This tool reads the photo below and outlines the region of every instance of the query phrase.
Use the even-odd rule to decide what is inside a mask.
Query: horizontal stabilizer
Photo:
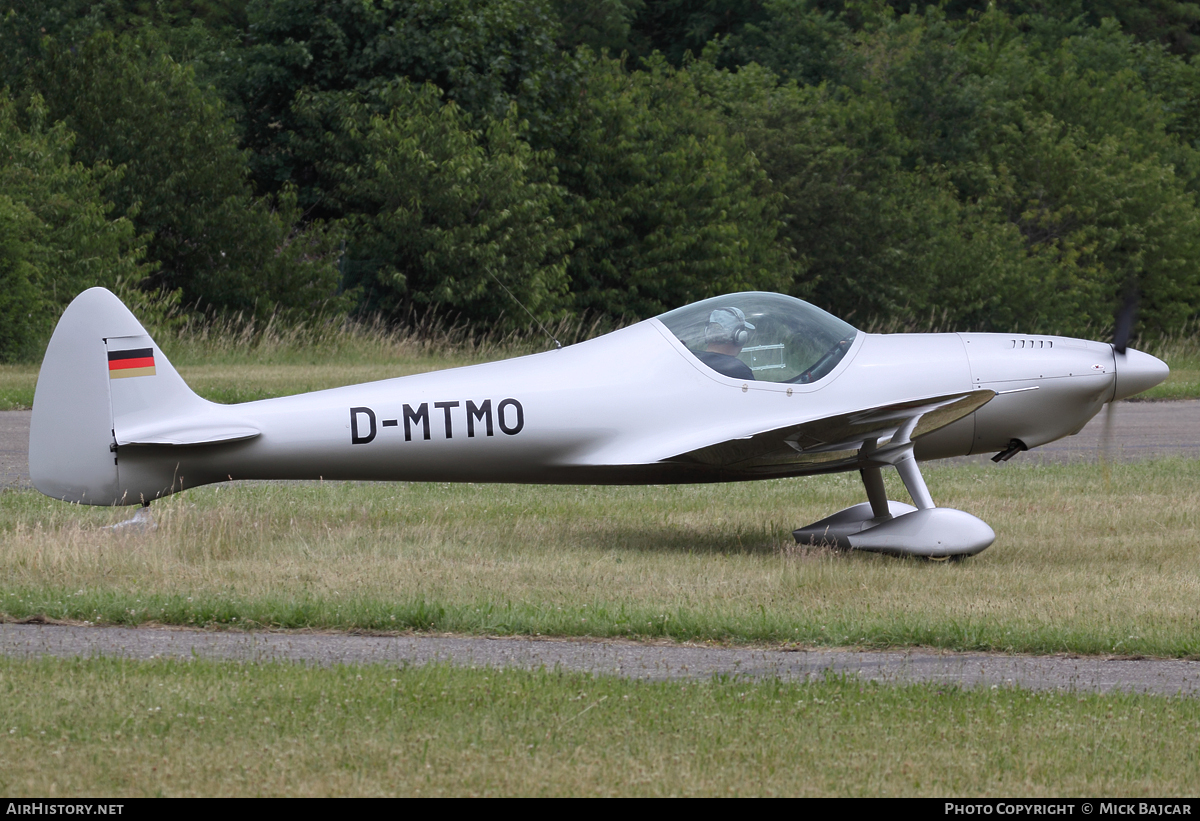
[[[222,421],[205,422],[201,420],[169,419],[157,425],[153,424],[124,428],[119,431],[116,440],[118,445],[167,445],[172,446],[203,445],[248,440],[259,436],[261,431],[249,425]]]

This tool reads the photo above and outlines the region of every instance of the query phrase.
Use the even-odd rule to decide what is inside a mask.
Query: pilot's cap
[[[755,330],[755,326],[747,321],[743,311],[735,307],[725,307],[716,309],[711,312],[705,333],[706,343],[732,343],[744,346],[749,337],[749,332]]]

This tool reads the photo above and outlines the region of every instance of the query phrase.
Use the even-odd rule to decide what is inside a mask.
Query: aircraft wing
[[[668,458],[662,461],[698,465],[745,474],[769,475],[792,472],[798,467],[820,472],[885,464],[887,455],[938,429],[950,424],[976,411],[996,395],[992,390],[977,390],[945,395],[920,398],[828,416],[715,443]]]

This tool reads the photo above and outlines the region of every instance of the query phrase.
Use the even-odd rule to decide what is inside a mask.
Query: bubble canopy
[[[719,373],[736,378],[799,384],[815,382],[828,375],[848,352],[858,332],[853,326],[804,301],[784,295],[762,292],[745,292],[712,298],[688,305],[656,317],[702,362]]]

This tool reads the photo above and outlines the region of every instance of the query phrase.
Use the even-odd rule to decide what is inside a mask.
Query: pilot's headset
[[[707,344],[717,344],[732,343],[740,347],[745,345],[750,337],[750,332],[755,330],[755,326],[746,321],[745,314],[739,309],[735,307],[717,308],[711,312],[705,332],[705,339]]]

